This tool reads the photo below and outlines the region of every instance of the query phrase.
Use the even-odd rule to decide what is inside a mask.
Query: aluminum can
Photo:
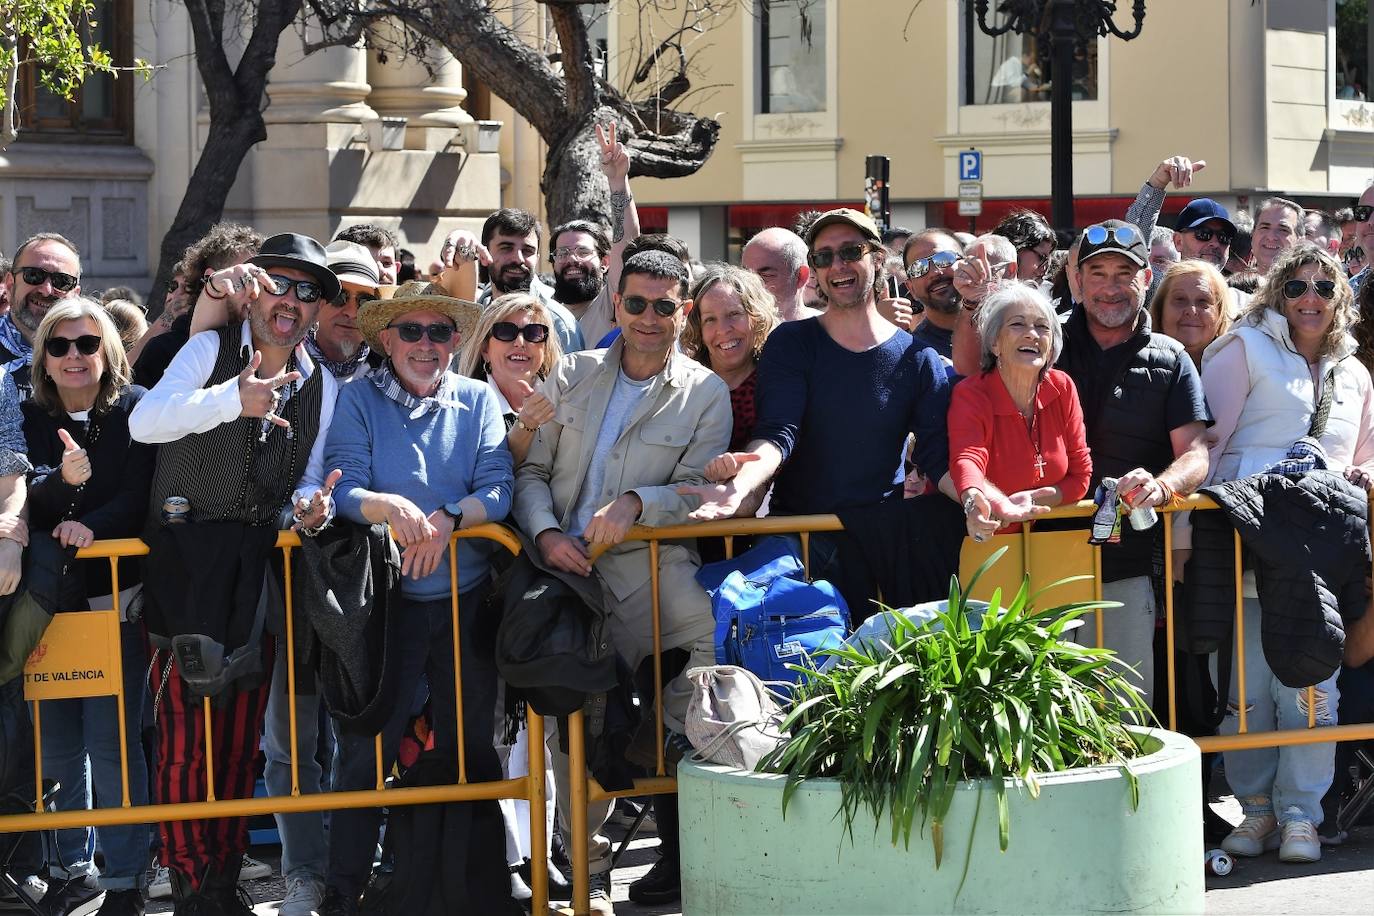
[[[163,525],[184,523],[189,522],[190,504],[188,499],[178,496],[168,496],[163,503],[161,513]]]
[[[1205,859],[1207,871],[1214,876],[1221,877],[1229,875],[1233,869],[1234,861],[1228,853],[1221,849],[1211,849],[1205,854]]]
[[[1144,531],[1153,527],[1158,522],[1158,516],[1155,509],[1150,506],[1143,506],[1130,510],[1129,519],[1132,528],[1138,531]]]

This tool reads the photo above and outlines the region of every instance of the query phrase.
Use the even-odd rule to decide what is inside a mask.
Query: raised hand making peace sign
[[[600,163],[603,172],[613,183],[627,179],[630,164],[629,150],[617,139],[617,124],[613,121],[606,125],[596,124],[596,132],[601,154]]]

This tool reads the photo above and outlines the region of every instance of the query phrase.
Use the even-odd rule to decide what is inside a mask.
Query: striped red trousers
[[[151,670],[150,689],[156,701],[157,762],[155,783],[157,802],[164,804],[207,800],[205,715],[204,700],[189,690],[167,652],[159,652]],[[264,639],[264,677],[259,685],[245,689],[240,685],[231,698],[211,700],[210,721],[213,755],[214,795],[216,799],[252,798],[259,765],[260,741],[270,687],[272,656],[270,640]],[[188,877],[194,890],[199,888],[212,865],[217,871],[240,858],[248,846],[247,817],[162,822],[160,826],[162,842],[159,863]]]

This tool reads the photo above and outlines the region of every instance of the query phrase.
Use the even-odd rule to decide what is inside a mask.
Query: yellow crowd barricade
[[[609,793],[585,770],[586,753],[581,712],[569,716],[570,826],[569,846],[573,869],[573,913],[584,916],[589,912],[589,854],[587,830],[587,802],[617,797],[676,793],[676,781],[665,770],[658,570],[658,543],[700,537],[723,537],[728,558],[734,555],[734,537],[776,534],[799,534],[803,566],[810,575],[810,534],[844,530],[837,515],[818,515],[736,519],[653,528],[635,525],[627,539],[647,541],[651,578],[657,760],[654,775],[636,780],[633,788]],[[1057,508],[1022,526],[1021,533],[995,537],[981,544],[966,538],[961,553],[961,582],[993,551],[1007,545],[1014,548],[981,580],[974,596],[986,598],[999,586],[1004,594],[1014,594],[1025,574],[1030,576],[1031,593],[1067,578],[1091,575],[1091,579],[1062,585],[1053,594],[1053,604],[1102,599],[1102,547],[1088,544],[1086,531],[1036,531],[1034,525],[1054,519],[1091,517],[1095,505],[1087,501]],[[1314,688],[1308,687],[1308,728],[1249,733],[1246,722],[1243,601],[1240,534],[1234,534],[1236,611],[1235,640],[1239,734],[1193,738],[1204,753],[1374,738],[1374,724],[1316,726]],[[1174,656],[1176,632],[1173,590],[1172,513],[1187,510],[1217,510],[1216,502],[1198,494],[1159,512],[1164,534],[1165,614],[1168,706],[1168,728],[1177,726],[1177,676]],[[1097,647],[1103,644],[1103,615],[1112,609],[1098,609],[1094,611]]]
[[[458,539],[486,539],[518,555],[521,543],[507,526],[486,523],[456,532],[449,545],[452,605],[457,754],[457,782],[449,785],[386,789],[381,734],[376,735],[376,787],[362,791],[301,793],[297,752],[294,633],[291,552],[301,546],[297,533],[280,531],[276,546],[283,551],[287,690],[290,716],[291,795],[230,799],[216,799],[210,698],[202,700],[205,723],[205,799],[201,801],[133,806],[130,799],[124,687],[120,641],[118,560],[146,555],[149,548],[139,539],[102,540],[78,551],[77,559],[109,561],[114,602],[113,610],[57,613],[24,667],[25,699],[31,702],[34,737],[36,805],[33,813],[0,816],[0,833],[134,824],[356,808],[505,799],[525,800],[533,813],[543,811],[546,803],[543,718],[531,712],[527,721],[530,756],[528,775],[518,778],[469,783],[464,742],[462,667],[456,549]],[[49,700],[100,696],[116,696],[120,727],[122,797],[120,806],[49,812],[43,807],[42,704]],[[531,888],[536,912],[548,909],[547,855],[531,856]],[[534,816],[529,824],[532,849],[543,849],[547,843],[545,818]]]

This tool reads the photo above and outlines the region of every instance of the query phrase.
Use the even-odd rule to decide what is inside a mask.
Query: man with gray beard
[[[39,233],[26,240],[15,252],[13,263],[4,274],[2,286],[11,304],[8,314],[0,317],[0,367],[7,369],[18,389],[22,399],[31,396],[30,369],[33,337],[43,317],[54,303],[65,297],[80,294],[80,255],[73,243],[57,233]]]

